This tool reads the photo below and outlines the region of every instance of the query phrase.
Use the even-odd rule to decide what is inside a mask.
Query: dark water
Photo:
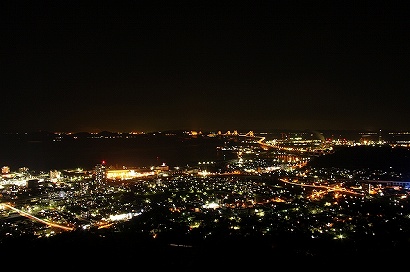
[[[388,172],[394,172],[402,173],[408,176],[410,172],[410,150],[406,148],[392,148],[387,145],[382,146],[366,146],[344,147],[336,149],[335,153],[325,156],[318,157],[311,161],[308,165],[313,167],[324,168],[328,168],[335,167],[349,169],[376,169]]]
[[[31,170],[72,169],[79,167],[86,169],[91,169],[98,163],[105,161],[107,165],[111,165],[117,167],[127,166],[128,167],[147,167],[164,163],[170,166],[177,166],[194,165],[201,161],[220,160],[228,158],[231,154],[223,154],[216,147],[223,144],[222,140],[209,138],[203,139],[193,139],[178,137],[143,137],[134,139],[87,139],[58,141],[46,140],[30,140],[2,139],[0,146],[0,167],[5,166],[9,166],[12,172],[21,167],[27,167]]]

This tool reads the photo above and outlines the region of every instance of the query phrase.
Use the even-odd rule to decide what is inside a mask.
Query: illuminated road
[[[33,220],[35,220],[42,223],[52,227],[54,227],[69,231],[74,230],[74,229],[75,228],[57,224],[52,222],[50,222],[34,216],[30,214],[16,208],[10,205],[5,203],[1,203],[0,206],[1,207],[8,208],[17,212],[21,215]]]
[[[288,180],[283,178],[278,180],[289,184],[301,186],[311,187],[323,189],[328,191],[326,192],[333,191],[334,191],[346,193],[358,195],[363,195],[363,193],[360,193],[355,191],[349,190],[345,188],[332,186],[319,185],[309,184],[303,184],[301,183],[288,181]]]

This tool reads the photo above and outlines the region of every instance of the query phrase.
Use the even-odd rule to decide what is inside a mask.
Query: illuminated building
[[[61,172],[56,170],[50,170],[49,174],[50,176],[50,181],[55,182],[60,179],[61,179]]]
[[[100,164],[97,164],[94,169],[94,179],[96,183],[99,183],[105,180],[106,178],[106,167],[104,162]]]
[[[118,170],[108,170],[106,173],[106,178],[109,179],[120,179],[122,180],[131,178],[131,171],[127,169],[122,169]]]
[[[7,166],[3,166],[2,169],[2,174],[6,174],[10,173],[10,168]]]

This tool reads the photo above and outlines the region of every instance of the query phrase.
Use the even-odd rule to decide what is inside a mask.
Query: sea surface
[[[180,166],[196,166],[199,162],[224,161],[236,158],[237,154],[217,148],[223,146],[240,144],[226,137],[199,135],[194,137],[182,131],[174,132],[161,132],[137,135],[103,132],[99,134],[79,133],[71,135],[58,135],[48,132],[21,134],[10,134],[0,133],[0,167],[8,166],[11,171],[16,171],[20,168],[24,167],[34,171],[44,171],[82,168],[86,170],[91,170],[98,164],[105,161],[106,165],[119,169],[125,167],[147,167],[165,164],[171,167]],[[331,156],[317,160],[312,165],[327,167],[342,167],[359,169],[366,168],[396,170],[410,175],[409,164],[410,156],[408,148],[393,149],[387,148],[350,148]],[[300,133],[291,132],[295,135],[302,135],[319,139],[335,137],[358,141],[362,138],[376,140],[381,136],[377,133],[365,134],[355,131],[327,131],[320,133],[304,131]],[[389,142],[400,141],[410,142],[410,133],[393,134],[385,132],[381,137]],[[267,138],[279,139],[291,133],[274,132],[261,135]]]
[[[12,172],[24,166],[34,171],[42,171],[82,168],[86,170],[91,169],[97,164],[105,161],[106,165],[118,168],[127,167],[147,167],[165,164],[171,167],[178,166],[192,166],[200,162],[224,160],[234,156],[216,148],[224,144],[223,140],[214,138],[193,138],[177,136],[157,136],[151,135],[125,139],[88,139],[65,139],[57,141],[49,138],[30,138],[2,137],[0,144],[0,167],[8,166]]]

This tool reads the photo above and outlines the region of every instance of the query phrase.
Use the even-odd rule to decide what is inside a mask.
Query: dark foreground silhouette
[[[36,239],[25,237],[15,238],[3,241],[0,246],[3,263],[15,264],[22,268],[31,268],[58,265],[65,268],[81,269],[112,269],[143,266],[152,269],[177,269],[181,270],[198,269],[240,269],[246,266],[259,268],[281,265],[285,265],[291,268],[301,267],[315,263],[326,264],[354,261],[356,267],[362,267],[377,266],[377,262],[389,263],[390,266],[400,266],[410,252],[409,242],[369,241],[354,242],[299,240],[290,236],[278,239],[276,243],[258,238],[218,237],[210,241],[198,243],[192,245],[175,243],[167,238],[154,239],[148,235],[124,233],[104,233],[73,232],[60,234],[49,238]]]

